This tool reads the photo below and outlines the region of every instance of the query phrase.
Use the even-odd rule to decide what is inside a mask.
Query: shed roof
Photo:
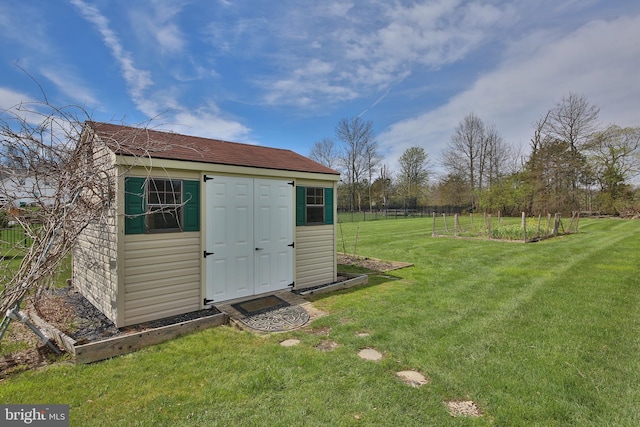
[[[127,156],[139,156],[155,158],[261,168],[338,175],[336,171],[290,150],[274,148],[205,138],[143,128],[139,128],[100,122],[87,122],[87,126],[92,129],[99,138],[106,143],[115,154]]]

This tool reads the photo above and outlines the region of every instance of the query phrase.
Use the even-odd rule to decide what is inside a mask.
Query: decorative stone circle
[[[300,344],[300,340],[296,339],[288,339],[281,342],[280,343],[281,346],[286,347],[292,347],[297,345]]]
[[[370,348],[366,348],[364,349],[363,349],[358,352],[358,356],[363,359],[372,361],[376,361],[376,362],[381,360],[383,356],[381,353],[376,350]]]
[[[286,331],[293,330],[301,327],[309,321],[310,317],[306,310],[299,306],[289,306],[240,319],[240,321],[251,329],[269,332]]]
[[[478,417],[482,415],[481,411],[473,401],[446,401],[445,403],[449,410],[449,414],[453,417],[467,416],[472,417]]]
[[[406,371],[402,371],[395,373],[402,381],[411,386],[417,388],[429,383],[429,379],[419,372],[410,370]]]

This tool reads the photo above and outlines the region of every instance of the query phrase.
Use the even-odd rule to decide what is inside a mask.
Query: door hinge
[[[203,180],[205,183],[210,180],[213,180],[214,178],[207,175],[204,175]]]
[[[212,255],[215,253],[211,252],[207,252],[206,250],[204,251],[203,252],[203,257],[205,258],[210,255]]]
[[[293,282],[288,285],[288,286],[293,288],[295,285],[295,281],[293,281]]]
[[[213,299],[209,299],[205,298],[203,300],[203,305],[208,305],[210,304],[215,301]]]
[[[292,244],[286,245],[289,247],[295,248],[295,242],[290,243]]]

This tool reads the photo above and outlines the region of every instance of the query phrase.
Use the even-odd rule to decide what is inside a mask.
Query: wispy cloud
[[[628,82],[637,80],[637,69],[640,56],[640,15],[607,21],[599,20],[591,22],[564,36],[557,36],[550,44],[547,35],[535,33],[515,41],[507,51],[510,55],[504,58],[496,69],[479,78],[471,87],[452,98],[444,105],[394,124],[380,136],[380,140],[389,153],[391,162],[397,159],[405,149],[413,145],[423,145],[432,156],[437,157],[449,139],[455,127],[465,115],[473,112],[479,115],[486,123],[495,125],[509,143],[527,146],[532,130],[532,123],[570,91],[583,94],[593,103],[601,107],[601,119],[605,122],[615,122],[621,125],[637,125],[638,100],[640,96],[640,85],[629,86]]]
[[[40,74],[41,74],[57,86],[59,90],[72,100],[80,105],[87,105],[93,107],[98,106],[100,103],[94,94],[92,90],[87,87],[85,83],[70,70],[63,67],[56,67],[55,69],[47,68],[40,68]]]
[[[97,7],[88,4],[82,0],[70,0],[78,8],[84,18],[95,26],[103,41],[119,65],[131,97],[137,108],[150,118],[161,120],[167,119],[177,127],[182,127],[184,133],[188,133],[230,139],[244,138],[249,134],[249,129],[236,121],[223,118],[218,109],[212,102],[206,102],[198,108],[193,101],[189,107],[182,105],[178,98],[180,92],[169,86],[153,91],[154,85],[151,72],[136,67],[133,54],[124,48],[117,35],[110,25],[109,21],[100,11]],[[170,24],[166,32],[158,31],[154,32],[156,39],[165,48],[172,50],[180,49],[183,43],[178,28]],[[170,6],[162,2],[157,2],[155,10],[157,20],[148,25],[156,29],[162,23],[166,24],[170,18],[179,11],[179,7]]]
[[[153,116],[157,114],[157,109],[148,110],[149,105],[144,102],[144,91],[153,84],[150,72],[136,68],[131,53],[125,50],[114,31],[110,27],[109,20],[103,15],[102,15],[97,7],[88,4],[82,0],[71,0],[71,3],[76,6],[85,19],[93,24],[101,35],[103,41],[119,64],[124,78],[134,101],[143,112],[149,116]]]
[[[390,85],[401,81],[413,73],[416,67],[435,68],[458,61],[483,42],[505,23],[513,21],[514,13],[511,7],[499,7],[477,2],[466,3],[446,1],[407,5],[398,2],[389,4],[372,2],[352,4],[322,3],[304,15],[300,10],[290,11],[297,19],[287,19],[297,23],[294,29],[288,26],[285,35],[290,36],[296,28],[297,41],[289,46],[293,51],[281,68],[286,71],[278,76],[262,81],[267,103],[279,103],[297,105],[312,105],[314,101],[326,104],[343,102],[371,92],[372,88],[383,91]],[[331,69],[314,66],[332,63]],[[271,26],[272,31],[285,32]],[[295,92],[294,87],[299,87],[300,94]]]
[[[182,54],[187,44],[185,36],[179,25],[175,20],[178,16],[184,6],[184,1],[159,1],[155,0],[146,3],[140,7],[131,9],[130,14],[131,25],[138,35],[148,47],[163,54]]]

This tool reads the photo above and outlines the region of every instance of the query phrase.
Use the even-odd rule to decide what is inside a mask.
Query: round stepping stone
[[[395,374],[404,382],[409,385],[413,387],[419,387],[429,383],[429,381],[424,375],[419,372],[410,370],[408,371],[400,371]]]
[[[286,347],[290,347],[298,345],[300,342],[300,340],[296,339],[288,339],[281,342],[280,343],[281,346]]]
[[[376,350],[370,348],[367,348],[363,349],[358,352],[358,356],[363,359],[373,361],[378,361],[382,359],[383,355],[379,352]]]

